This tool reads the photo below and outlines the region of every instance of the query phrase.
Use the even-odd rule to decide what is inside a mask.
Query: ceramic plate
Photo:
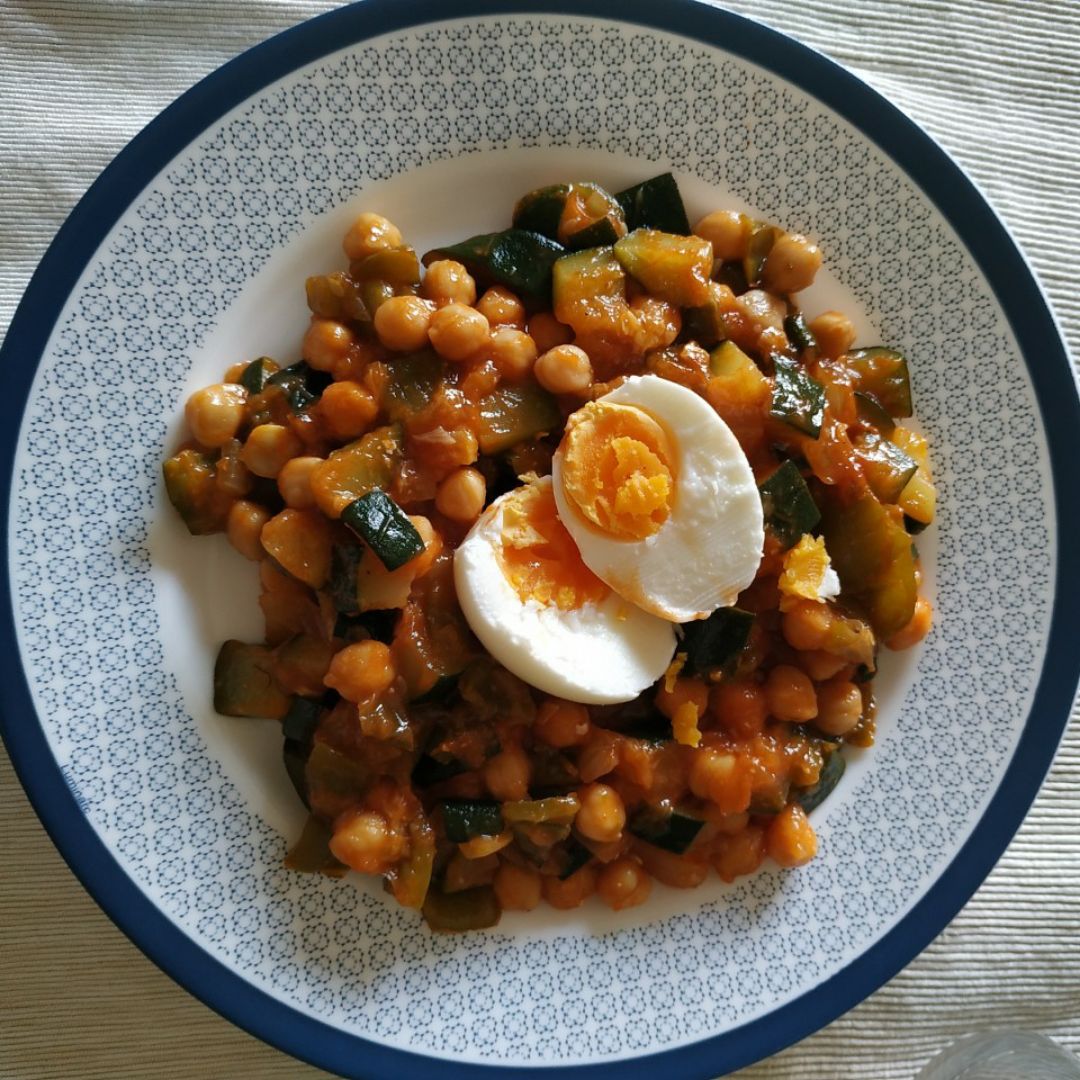
[[[371,0],[307,23],[243,55],[181,97],[119,156],[71,215],[36,273],[4,344],[2,414],[9,605],[4,605],[4,737],[34,805],[76,874],[129,936],[182,984],[234,1021],[292,1053],[347,1075],[432,1077],[543,1066],[568,1073],[716,1075],[771,1053],[836,1017],[900,969],[946,924],[987,874],[1029,807],[1062,732],[1077,679],[1076,612],[1054,599],[1080,595],[1077,563],[1058,557],[1079,532],[1072,449],[1080,415],[1065,352],[1039,289],[1007,233],[968,180],[923,132],[850,74],[778,33],[697,3],[624,0],[619,21],[601,0],[493,3]],[[260,636],[254,571],[218,537],[191,541],[164,503],[159,463],[177,439],[183,398],[240,358],[295,355],[305,320],[303,276],[338,266],[343,227],[361,207],[386,212],[419,249],[503,225],[515,195],[547,181],[589,177],[614,188],[670,168],[676,172],[692,215],[730,205],[818,238],[828,270],[803,302],[857,312],[862,340],[899,345],[912,360],[918,421],[929,434],[941,501],[938,523],[918,540],[938,615],[934,632],[917,652],[890,656],[879,682],[880,736],[815,818],[822,853],[810,866],[677,893],[660,887],[649,905],[616,917],[600,907],[508,918],[493,932],[437,937],[370,883],[289,875],[280,862],[303,817],[280,765],[277,725],[218,718],[209,704],[210,670],[221,639]]]

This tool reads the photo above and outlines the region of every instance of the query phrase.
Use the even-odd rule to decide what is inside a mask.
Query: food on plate
[[[493,926],[504,910],[573,909],[594,895],[617,912],[644,902],[654,881],[675,888],[809,861],[818,847],[810,816],[843,778],[846,746],[869,747],[874,735],[873,681],[880,649],[914,646],[933,621],[912,537],[932,522],[936,503],[926,440],[913,426],[909,365],[896,348],[858,343],[850,320],[838,311],[803,313],[797,295],[811,284],[823,257],[811,240],[729,209],[711,212],[691,228],[675,179],[667,173],[613,194],[592,181],[550,185],[523,195],[504,230],[449,242],[419,258],[396,226],[377,213],[361,213],[343,238],[347,267],[307,279],[310,319],[299,357],[242,359],[186,402],[189,439],[163,464],[167,495],[192,534],[224,533],[238,553],[258,564],[264,640],[223,643],[213,672],[213,706],[224,715],[280,722],[285,770],[311,815],[285,861],[290,869],[338,877],[350,870],[381,876],[395,899],[444,932]]]

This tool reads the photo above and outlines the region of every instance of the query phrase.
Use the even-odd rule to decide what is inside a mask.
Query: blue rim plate
[[[259,990],[198,946],[133,884],[89,823],[55,760],[36,717],[25,673],[19,663],[11,583],[7,576],[13,469],[19,431],[35,371],[65,302],[106,234],[152,178],[207,127],[273,81],[342,47],[423,23],[478,15],[540,13],[612,18],[607,0],[496,1],[458,0],[451,11],[438,0],[369,0],[311,20],[254,48],[203,80],[169,107],[125,148],[85,195],[57,235],[29,285],[0,352],[6,389],[0,397],[6,593],[2,629],[5,652],[0,729],[18,774],[51,837],[84,886],[124,932],[179,983],[229,1020],[296,1056],[344,1074],[462,1077],[481,1070],[512,1075],[521,1069],[442,1061],[383,1046],[317,1021]],[[1040,288],[1005,228],[968,178],[924,132],[885,99],[838,65],[776,31],[692,0],[622,0],[618,19],[715,45],[784,78],[852,124],[905,171],[954,229],[992,288],[1021,346],[1048,438],[1059,554],[1080,531],[1080,505],[1071,457],[1080,411],[1068,357]],[[1060,598],[1080,596],[1080,568],[1075,559],[1059,557],[1047,652],[1022,739],[980,823],[937,882],[903,919],[848,967],[812,991],[733,1031],[631,1061],[554,1067],[557,1074],[652,1075],[660,1067],[685,1076],[713,1076],[765,1057],[832,1021],[898,972],[945,927],[984,879],[1018,828],[1050,765],[1073,700],[1080,661],[1073,646],[1080,630],[1080,615]]]

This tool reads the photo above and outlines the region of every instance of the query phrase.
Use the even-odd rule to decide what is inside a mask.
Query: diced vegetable
[[[783,325],[785,333],[793,347],[800,353],[817,348],[816,338],[810,330],[802,313],[796,312],[785,317]]]
[[[572,823],[580,807],[579,799],[574,795],[564,795],[535,800],[524,800],[504,803],[502,807],[503,820],[509,825],[524,824],[543,824],[568,825]]]
[[[215,664],[213,683],[214,689],[213,701],[215,710],[222,715],[240,717],[279,718],[285,715],[290,705],[290,697],[281,689],[273,675],[273,655],[270,649],[261,645],[248,644],[235,640],[228,640],[221,646]]]
[[[610,336],[632,340],[636,330],[636,322],[626,301],[626,274],[612,247],[598,247],[563,256],[554,264],[552,281],[554,314],[559,321],[569,326],[579,335],[599,332]]]
[[[927,476],[924,469],[921,465],[901,493],[898,503],[904,513],[910,520],[923,528],[933,521],[936,504],[936,488]]]
[[[462,843],[478,836],[495,836],[504,829],[504,819],[498,803],[489,801],[476,801],[460,799],[451,799],[441,802],[446,838],[455,843]]]
[[[280,387],[294,412],[300,412],[315,402],[332,380],[331,373],[313,369],[306,362],[302,361],[271,374],[266,381],[266,386],[273,385]]]
[[[284,864],[287,869],[305,873],[319,873],[332,878],[342,878],[349,869],[337,860],[330,851],[328,844],[333,833],[328,823],[310,814],[305,823],[301,836],[285,857]]]
[[[566,880],[594,859],[593,853],[579,841],[572,836],[565,841],[562,851],[562,865],[558,873],[559,880]]]
[[[418,760],[412,771],[411,778],[414,785],[418,787],[428,787],[446,781],[466,771],[469,766],[455,758],[449,757],[444,761],[425,753]]]
[[[326,809],[330,811],[329,816],[334,816],[349,805],[361,801],[377,778],[377,772],[369,765],[332,748],[326,743],[315,739],[306,758],[304,774],[305,791],[314,810]]]
[[[911,417],[912,413],[912,400],[909,371],[906,360],[900,352],[891,348],[878,346],[858,349],[847,354],[845,363],[855,377],[855,389],[870,394],[895,418]]]
[[[568,250],[572,251],[601,246],[611,246],[623,235],[609,217],[604,217],[581,230],[568,237],[565,245]]]
[[[416,528],[399,505],[382,490],[376,488],[350,503],[341,513],[342,522],[365,541],[387,570],[396,570],[424,551],[424,542]]]
[[[310,804],[306,773],[307,762],[311,752],[312,746],[310,741],[306,742],[301,740],[286,738],[283,744],[283,762],[288,776],[298,796],[304,805],[310,809]]]
[[[323,710],[321,701],[297,695],[293,697],[287,711],[282,718],[282,732],[285,738],[308,744],[313,737]]]
[[[753,614],[734,607],[717,609],[707,619],[682,624],[683,640],[680,649],[688,655],[683,671],[687,674],[704,673],[712,669],[723,667],[733,661],[746,645],[754,618]]]
[[[337,518],[346,506],[375,488],[388,488],[398,471],[402,455],[403,437],[401,427],[395,424],[370,431],[359,440],[332,452],[327,459],[314,469],[311,480],[312,490],[320,510],[329,517]]]
[[[531,191],[520,198],[514,208],[512,222],[513,228],[534,232],[553,240],[557,239],[560,223],[570,187],[567,183],[547,186]]]
[[[362,640],[370,638],[388,644],[393,640],[399,611],[387,609],[374,609],[353,615],[338,615],[334,627],[333,636],[350,640]]]
[[[415,251],[410,247],[404,245],[398,247],[379,250],[352,264],[349,274],[356,280],[362,282],[372,280],[382,281],[394,286],[418,286],[421,280],[420,263]]]
[[[240,383],[253,395],[262,392],[271,376],[279,370],[278,365],[268,357],[260,357],[248,364],[241,376]]]
[[[690,226],[680,192],[673,176],[670,171],[637,184],[617,193],[615,197],[622,208],[628,229],[649,228],[677,234],[690,234]]]
[[[391,892],[401,906],[417,910],[422,908],[429,893],[436,852],[434,830],[422,814],[409,822],[409,855],[386,876]]]
[[[622,209],[614,197],[597,184],[588,182],[576,182],[569,185],[562,184],[545,187],[529,193],[521,198],[514,208],[513,227],[539,233],[573,250],[613,243],[626,232]]]
[[[425,351],[396,357],[389,365],[390,377],[385,386],[380,405],[391,421],[403,421],[424,408],[431,400],[441,381],[444,366],[442,360],[433,352]]]
[[[499,454],[525,440],[557,428],[561,423],[561,415],[555,398],[536,383],[524,383],[518,386],[503,384],[479,402],[480,419],[478,440],[481,452],[486,455]]]
[[[827,756],[817,783],[810,788],[804,789],[797,794],[796,800],[805,812],[810,813],[820,805],[833,791],[844,774],[846,767],[846,761],[843,754],[838,751],[834,751]]]
[[[848,504],[835,497],[823,508],[822,529],[833,566],[839,576],[844,596],[856,601],[865,609],[874,632],[881,638],[889,638],[911,620],[916,600],[915,561],[909,536],[903,525],[897,508],[884,506],[869,493]]]
[[[875,428],[883,438],[892,438],[896,425],[892,417],[889,413],[872,394],[856,391],[854,395],[857,413],[859,420]]]
[[[333,545],[331,554],[330,574],[326,589],[338,615],[356,614],[360,611],[357,599],[357,571],[364,549],[358,544],[338,544]]]
[[[753,288],[760,285],[766,259],[777,239],[783,234],[783,230],[764,222],[754,222],[747,253],[743,260],[743,271],[748,287]]]
[[[683,313],[683,323],[682,330],[685,337],[707,348],[711,348],[724,340],[726,336],[726,328],[723,318],[723,310],[715,297],[710,293],[709,297],[703,304],[687,308]]]
[[[717,259],[713,263],[712,279],[717,282],[730,288],[736,297],[744,293],[751,287],[747,281],[742,261],[724,261]]]
[[[874,433],[866,432],[854,440],[855,457],[870,488],[880,501],[887,503],[895,503],[918,469],[918,463],[896,444]]]
[[[631,820],[627,828],[633,835],[655,846],[677,854],[683,854],[688,850],[704,824],[704,820],[679,811],[664,812],[653,808],[647,808],[637,813]]]
[[[167,495],[192,535],[203,535],[223,531],[232,501],[218,490],[213,456],[194,449],[186,449],[166,460],[162,466]]]
[[[296,579],[315,589],[322,588],[329,577],[333,538],[331,525],[319,511],[287,508],[271,518],[262,528],[261,539],[263,548],[285,570]]]
[[[524,300],[535,302],[544,301],[550,295],[552,267],[565,250],[560,244],[538,233],[513,228],[503,232],[479,235],[462,242],[428,252],[424,257],[425,266],[436,259],[451,258],[462,263],[480,282],[501,284],[512,290]]]
[[[652,294],[660,297],[679,307],[693,307],[705,304],[709,298],[709,284],[713,258],[710,241],[694,236],[678,235],[641,227],[621,238],[614,246],[615,255],[624,269]]]
[[[796,430],[815,439],[819,435],[824,417],[825,390],[821,383],[811,377],[797,364],[778,355],[775,359],[775,373],[770,414]]]
[[[275,675],[279,684],[291,694],[309,697],[319,697],[325,692],[324,679],[334,654],[334,646],[322,637],[302,632],[277,647],[275,654]]]
[[[800,471],[793,461],[787,460],[759,486],[766,525],[785,549],[792,547],[803,535],[812,531],[820,521],[821,514]]]
[[[480,886],[453,893],[446,893],[436,888],[429,889],[422,907],[424,919],[432,930],[446,932],[460,932],[492,927],[498,923],[501,913],[493,888],[489,886]]]

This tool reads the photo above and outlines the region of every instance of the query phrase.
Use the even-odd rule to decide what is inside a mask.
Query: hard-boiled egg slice
[[[673,657],[676,641],[672,625],[621,599],[583,564],[579,552],[557,515],[550,477],[505,494],[485,510],[455,553],[454,574],[459,603],[473,632],[492,655],[515,675],[546,693],[586,704],[616,703],[633,699],[662,675]]]
[[[648,375],[627,379],[620,387],[573,413],[553,463],[554,494],[560,516],[580,550],[584,563],[617,593],[648,612],[679,623],[702,619],[719,607],[731,605],[755,577],[762,555],[764,536],[762,506],[752,470],[735,436],[705,401],[689,389],[660,377]]]

